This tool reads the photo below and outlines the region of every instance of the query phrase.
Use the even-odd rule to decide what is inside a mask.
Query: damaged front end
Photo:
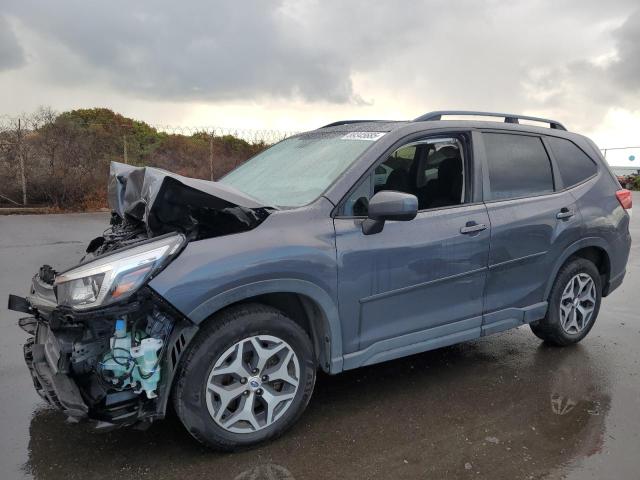
[[[46,265],[34,278],[30,294],[25,298],[10,296],[9,308],[33,315],[19,320],[19,325],[31,335],[24,347],[24,355],[38,393],[51,404],[61,409],[72,419],[93,419],[102,427],[146,423],[163,416],[172,378],[185,345],[197,328],[147,286],[146,282],[175,257],[186,242],[184,235],[165,236],[91,260],[59,275]]]
[[[144,425],[164,416],[171,383],[181,352],[197,329],[149,289],[145,288],[125,303],[89,312],[76,312],[66,308],[56,308],[48,314],[42,314],[32,308],[33,317],[22,318],[18,324],[31,335],[23,347],[25,360],[33,378],[34,386],[39,395],[52,405],[60,409],[72,420],[93,420],[98,428],[132,425]],[[25,302],[34,300],[31,294]]]
[[[198,328],[146,284],[180,254],[189,241],[246,231],[256,227],[268,216],[270,210],[232,190],[219,187],[215,183],[189,179],[158,170],[112,164],[108,198],[112,209],[111,227],[101,236],[90,242],[85,256],[77,266],[59,273],[44,265],[33,279],[29,295],[24,298],[13,295],[9,297],[9,309],[30,314],[18,323],[30,336],[24,346],[24,356],[38,393],[51,404],[61,409],[73,420],[92,419],[100,427],[144,425],[164,416],[173,378],[181,355]]]

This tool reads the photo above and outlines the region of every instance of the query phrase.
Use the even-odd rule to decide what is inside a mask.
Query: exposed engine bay
[[[65,411],[71,419],[93,419],[102,427],[133,424],[144,425],[164,415],[173,377],[181,355],[198,328],[145,284],[157,274],[192,241],[250,230],[266,219],[272,209],[226,186],[212,182],[187,178],[157,169],[112,163],[109,184],[109,203],[112,210],[110,225],[101,235],[91,241],[78,265],[60,272],[45,264],[34,277],[29,295],[25,298],[13,295],[9,297],[9,309],[31,314],[18,323],[31,336],[24,346],[24,354],[38,392],[47,401]]]
[[[36,390],[48,402],[62,409],[71,417],[78,420],[88,418],[100,421],[102,428],[116,423],[130,424],[163,416],[165,404],[166,390],[187,340],[196,329],[147,290],[143,290],[125,306],[110,307],[100,312],[76,314],[64,309],[52,311],[48,317],[42,315],[20,319],[20,327],[32,334],[24,348],[25,358],[31,370]]]

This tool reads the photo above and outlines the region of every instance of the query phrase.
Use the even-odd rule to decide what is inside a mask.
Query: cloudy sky
[[[601,147],[640,144],[640,3],[636,0],[461,1],[281,0],[213,1],[57,1],[3,0],[0,14],[0,114],[18,114],[46,104],[58,110],[105,105],[124,114],[157,124],[303,130],[340,118],[412,118],[434,109],[472,109],[516,112],[557,118],[572,129],[592,136]]]

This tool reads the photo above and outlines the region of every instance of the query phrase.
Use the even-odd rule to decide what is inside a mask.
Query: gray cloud
[[[348,63],[320,45],[308,50],[300,40],[304,33],[294,19],[288,19],[282,10],[282,2],[272,3],[253,0],[244,2],[240,9],[235,2],[150,2],[145,5],[138,2],[76,2],[33,4],[27,1],[12,4],[11,11],[24,25],[42,37],[55,41],[81,58],[96,74],[122,90],[149,97],[179,99],[243,99],[263,92],[275,97],[300,97],[307,100],[351,101],[353,94]]]
[[[592,52],[590,57],[584,56],[549,65],[540,71],[529,71],[524,84],[528,91],[539,97],[537,101],[540,107],[563,112],[564,118],[570,118],[573,124],[580,129],[589,129],[598,124],[610,108],[621,108],[632,111],[640,109],[640,30],[640,9],[627,16],[619,27],[612,29],[609,33],[611,40],[610,44]],[[598,53],[605,57],[598,59]]]
[[[617,60],[614,64],[611,69],[615,78],[621,87],[635,93],[640,92],[640,10],[636,10],[614,34],[617,45]]]
[[[0,14],[0,72],[20,67],[25,63],[25,57],[23,49],[19,43],[11,26],[5,17]]]
[[[551,3],[486,0],[388,2],[321,0],[249,0],[242,2],[212,0],[136,2],[114,0],[107,2],[10,0],[6,10],[22,28],[16,32],[33,38],[30,51],[47,81],[59,85],[94,85],[95,90],[106,89],[153,101],[257,101],[266,98],[353,105],[354,109],[377,103],[382,96],[415,103],[415,114],[434,108],[461,108],[522,111],[558,116],[584,128],[600,120],[608,107],[623,104],[640,109],[638,91],[640,75],[640,14],[635,0],[564,0]],[[613,51],[618,59],[601,66],[592,60]],[[357,79],[366,79],[367,93],[359,92]]]

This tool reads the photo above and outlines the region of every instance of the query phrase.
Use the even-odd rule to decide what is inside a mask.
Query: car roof
[[[363,153],[359,159],[352,163],[326,192],[324,196],[337,206],[343,195],[368,169],[371,158],[378,158],[395,145],[403,142],[405,138],[417,138],[424,133],[442,134],[447,135],[451,133],[475,130],[521,133],[546,136],[553,136],[568,139],[575,143],[593,159],[600,163],[604,162],[600,152],[595,144],[589,139],[579,134],[556,128],[543,127],[524,123],[508,123],[500,121],[474,120],[428,120],[406,121],[361,120],[338,122],[301,135],[317,135],[356,132],[386,132],[380,138],[372,143],[370,148]]]
[[[407,133],[423,130],[435,130],[441,128],[461,128],[468,129],[491,128],[503,130],[509,130],[547,135],[551,133],[567,132],[566,127],[557,120],[518,114],[479,111],[463,110],[441,110],[426,113],[410,121],[372,120],[356,120],[352,119],[336,121],[314,131],[315,133],[354,132],[360,131],[367,132],[388,132],[407,129]],[[455,119],[444,120],[443,117],[473,117],[478,118],[473,120],[467,119]],[[490,118],[501,119],[494,121]],[[539,124],[548,124],[543,127]]]
[[[528,124],[507,123],[499,121],[477,120],[437,120],[415,121],[369,120],[350,120],[342,122],[337,122],[306,133],[320,133],[379,132],[396,132],[401,135],[421,131],[451,129],[467,130],[472,129],[491,129],[507,131],[532,133],[538,135],[548,135],[569,138],[584,137],[578,134],[564,130],[551,128]]]

